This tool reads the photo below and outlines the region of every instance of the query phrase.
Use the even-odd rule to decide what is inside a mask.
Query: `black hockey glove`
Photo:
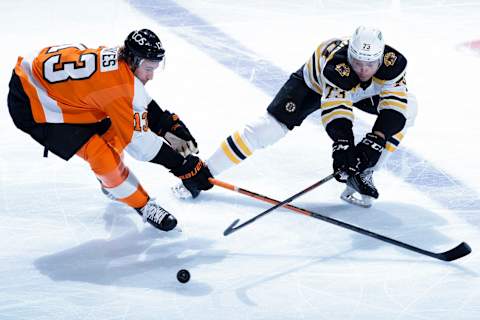
[[[373,133],[368,133],[362,140],[355,148],[355,156],[356,160],[352,162],[348,169],[350,175],[363,171],[368,168],[374,167],[377,163],[384,149],[386,141],[385,139]]]
[[[184,186],[191,193],[193,198],[197,197],[202,190],[208,190],[214,186],[207,180],[213,177],[205,163],[197,157],[192,155],[188,155],[181,166],[173,169],[171,171],[173,174],[181,179]]]
[[[166,139],[171,146],[175,150],[184,156],[191,154],[198,154],[198,147],[197,143],[185,124],[179,118],[176,114],[172,114],[167,110],[165,110],[159,119],[159,123],[161,128],[158,134]]]
[[[335,179],[340,182],[345,183],[348,177],[348,169],[355,160],[355,152],[354,154],[355,148],[353,142],[345,139],[339,139],[333,143],[332,148],[333,168],[334,172],[341,171],[340,175],[335,175]]]

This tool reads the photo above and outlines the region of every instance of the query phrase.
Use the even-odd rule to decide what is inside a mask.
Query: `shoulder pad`
[[[323,69],[323,75],[327,81],[339,88],[346,91],[350,91],[360,83],[360,80],[349,64],[347,58],[347,46],[337,51],[332,58],[328,61]]]
[[[405,71],[407,64],[407,59],[399,52],[391,47],[387,45],[385,47],[383,61],[378,71],[375,73],[374,77],[384,81],[387,81],[395,79]]]

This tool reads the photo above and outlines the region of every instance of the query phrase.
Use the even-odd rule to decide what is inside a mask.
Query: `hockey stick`
[[[271,212],[278,208],[283,206],[289,203],[295,199],[334,178],[340,172],[336,172],[331,174],[310,186],[281,202],[277,202],[274,206],[268,209],[248,220],[241,224],[237,226],[240,220],[236,219],[224,232],[224,237],[240,229]]]
[[[403,248],[411,251],[437,259],[445,261],[453,261],[467,255],[471,252],[471,248],[467,243],[463,242],[454,248],[441,253],[436,253],[419,248],[393,239],[346,223],[320,214],[288,204],[284,204],[283,207],[292,211],[336,225],[353,231]],[[212,178],[208,180],[215,185],[271,204],[279,204],[280,202],[276,200],[260,194],[244,189],[238,187],[216,179]]]

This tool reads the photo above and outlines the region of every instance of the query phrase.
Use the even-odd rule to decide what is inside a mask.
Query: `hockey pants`
[[[137,179],[134,175],[123,162],[121,157],[108,141],[109,131],[101,137],[97,135],[92,136],[90,140],[84,144],[76,154],[89,163],[92,170],[100,181],[103,187],[117,200],[134,208],[142,208],[148,202],[149,196],[142,187]]]

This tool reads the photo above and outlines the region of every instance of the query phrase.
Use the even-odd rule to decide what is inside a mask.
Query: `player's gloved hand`
[[[172,147],[175,150],[185,157],[191,154],[197,154],[199,153],[198,146],[196,142],[193,138],[193,136],[191,140],[185,140],[172,133],[168,132],[167,132],[164,137],[167,141]]]
[[[373,133],[368,133],[362,140],[355,148],[355,160],[351,162],[348,168],[349,175],[352,175],[359,172],[363,172],[365,169],[373,167],[376,165],[384,149],[386,143],[385,139]]]
[[[213,184],[210,183],[208,179],[213,177],[205,163],[197,157],[192,155],[188,155],[185,159],[183,164],[179,167],[171,170],[173,174],[181,179],[183,184],[187,190],[191,193],[193,198],[197,197],[202,190],[207,190],[213,187]]]
[[[344,139],[339,139],[333,143],[332,148],[333,168],[334,172],[340,171],[340,175],[335,175],[335,179],[340,182],[345,183],[348,177],[348,168],[354,163],[355,157],[355,147],[352,141]]]
[[[161,121],[160,121],[162,129],[159,135],[163,136],[172,147],[175,150],[184,156],[187,156],[191,154],[198,154],[199,151],[197,143],[185,124],[179,118],[176,114],[173,114],[166,110],[163,113]]]

